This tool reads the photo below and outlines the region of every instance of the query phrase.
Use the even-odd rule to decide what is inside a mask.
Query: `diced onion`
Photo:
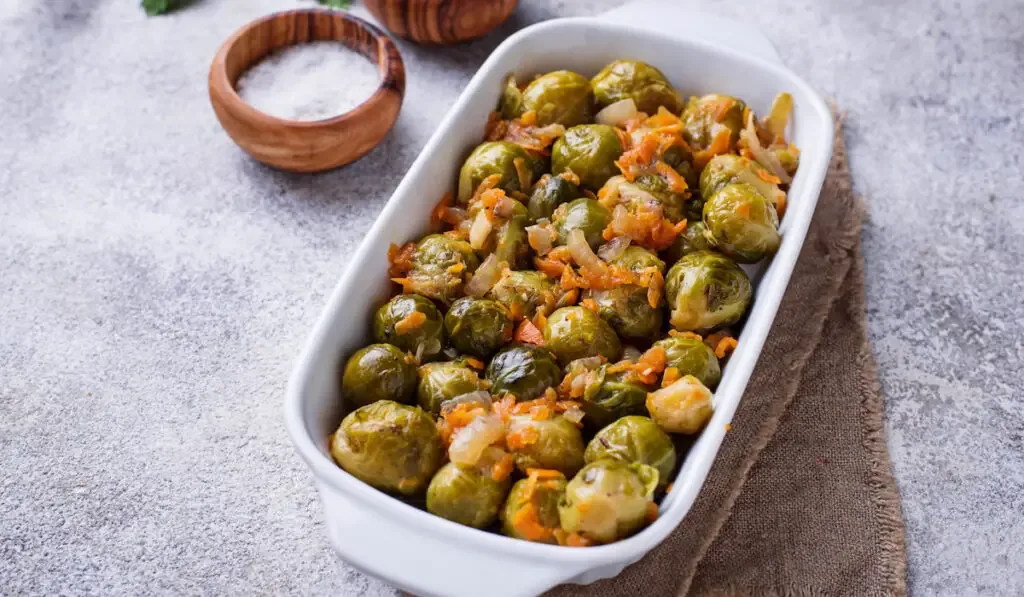
[[[767,169],[778,178],[782,182],[787,184],[793,180],[782,166],[781,163],[775,155],[764,148],[761,144],[754,126],[753,113],[751,112],[748,116],[747,122],[745,127],[740,133],[741,138],[745,140],[755,160]]]
[[[517,201],[509,196],[503,195],[498,201],[494,208],[494,214],[503,219],[509,219],[514,215]]]
[[[581,423],[585,415],[584,411],[577,405],[574,405],[565,410],[563,417],[567,420],[575,424]]]
[[[472,420],[468,425],[456,432],[449,448],[449,459],[456,464],[466,466],[474,466],[479,462],[486,449],[491,445],[501,440],[505,434],[505,425],[499,417],[493,414],[480,416]]]
[[[597,113],[595,119],[598,124],[617,126],[637,116],[638,111],[635,102],[630,97],[613,103],[607,106]]]
[[[469,232],[469,240],[470,244],[474,250],[482,250],[484,247],[493,228],[493,224],[487,216],[485,211],[480,211],[474,220]]]
[[[503,272],[503,262],[499,262],[496,256],[492,252],[476,270],[469,281],[465,286],[464,293],[468,296],[480,297],[487,293],[498,281],[501,277]]]
[[[770,109],[769,114],[763,122],[764,127],[774,136],[780,140],[784,138],[784,134],[793,106],[792,96],[788,93],[782,92],[776,96]]]
[[[597,255],[603,260],[607,262],[613,261],[624,253],[631,243],[631,238],[619,236],[615,238],[599,247]]]
[[[446,415],[453,411],[456,407],[462,404],[476,404],[486,409],[490,409],[492,402],[491,396],[487,391],[481,390],[475,391],[459,395],[451,399],[442,402],[440,411],[442,416]]]
[[[570,232],[567,246],[573,259],[578,266],[591,272],[598,274],[606,270],[607,266],[592,250],[586,240],[584,233],[581,229],[575,229]]]
[[[535,224],[526,228],[529,246],[540,256],[546,255],[553,247],[556,237],[554,230],[548,225]]]

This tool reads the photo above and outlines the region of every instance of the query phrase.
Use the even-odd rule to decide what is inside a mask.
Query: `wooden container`
[[[505,21],[517,6],[519,0],[364,0],[365,6],[382,25],[395,35],[421,44],[440,45],[456,44],[483,36]]]
[[[360,158],[378,144],[391,128],[398,116],[405,90],[405,71],[401,57],[393,41],[376,27],[358,18],[339,11],[308,9],[276,13],[250,23],[231,36],[218,51],[209,71],[209,91],[211,103],[223,128],[238,145],[260,162],[284,170],[299,172],[316,172],[338,167]],[[349,112],[327,119],[315,121],[300,121],[278,118],[259,111],[244,101],[235,90],[238,79],[250,67],[275,50],[312,41],[336,41],[361,54],[379,66],[380,87],[365,101]]]

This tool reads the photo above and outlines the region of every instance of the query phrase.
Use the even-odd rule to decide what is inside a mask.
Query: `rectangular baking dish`
[[[683,520],[703,484],[760,353],[806,235],[831,155],[834,128],[830,112],[817,94],[779,62],[772,46],[756,30],[709,15],[684,13],[669,3],[639,2],[598,17],[553,20],[523,29],[501,44],[478,71],[397,188],[345,270],[295,366],[284,404],[287,428],[299,454],[312,470],[323,503],[329,539],[340,556],[354,567],[417,595],[463,597],[536,595],[562,582],[586,583],[616,575],[659,543]],[[779,90],[793,94],[794,111],[789,138],[802,149],[801,164],[789,194],[780,249],[771,262],[747,269],[757,285],[751,312],[716,393],[714,416],[687,455],[655,522],[637,535],[613,544],[582,549],[536,544],[502,537],[455,524],[391,498],[348,475],[331,461],[327,439],[343,418],[336,369],[352,351],[370,342],[370,316],[389,294],[387,248],[425,235],[431,211],[443,194],[454,189],[462,161],[481,140],[487,117],[497,104],[504,78],[511,72],[524,76],[565,68],[593,76],[604,64],[619,58],[639,59],[659,67],[684,96],[718,91],[740,97],[763,115]]]

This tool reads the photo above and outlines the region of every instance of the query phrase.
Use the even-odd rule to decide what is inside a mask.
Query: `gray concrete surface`
[[[528,0],[501,32],[466,47],[429,51],[402,44],[410,79],[406,104],[396,127],[382,146],[354,166],[316,177],[270,171],[248,160],[221,131],[206,100],[206,69],[221,39],[254,16],[296,5],[292,0],[203,0],[175,16],[146,19],[130,0],[0,1],[0,594],[227,594],[392,595],[392,589],[337,562],[328,547],[316,495],[284,432],[279,409],[290,364],[357,242],[460,89],[503,35],[538,19],[600,11],[616,3]],[[865,231],[870,325],[886,396],[889,439],[909,534],[910,582],[915,595],[1024,594],[1024,305],[1024,223],[1020,141],[1024,136],[1024,5],[1012,0],[717,0],[686,3],[762,24],[790,66],[849,111],[848,132],[857,187],[871,202]]]

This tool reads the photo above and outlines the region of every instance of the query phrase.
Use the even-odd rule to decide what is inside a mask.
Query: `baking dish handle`
[[[664,34],[707,42],[726,47],[767,60],[781,64],[782,60],[773,44],[758,30],[752,26],[715,15],[690,11],[672,2],[661,0],[639,0],[598,15],[598,19],[650,29]]]

